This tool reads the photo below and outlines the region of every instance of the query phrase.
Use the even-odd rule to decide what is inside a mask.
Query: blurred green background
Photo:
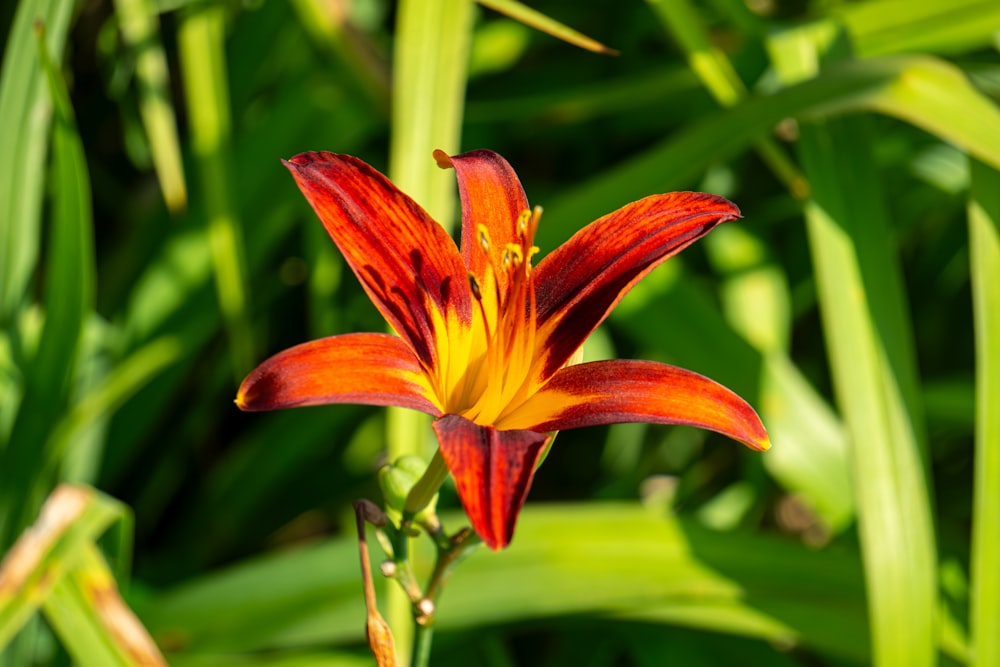
[[[721,228],[643,281],[586,344],[586,358],[655,358],[701,372],[735,390],[758,409],[772,437],[773,451],[758,456],[719,436],[684,428],[627,425],[562,433],[539,472],[511,547],[498,555],[482,548],[460,567],[442,597],[431,665],[998,665],[1000,606],[1000,240],[1000,4],[992,0],[537,0],[532,7],[620,52],[617,56],[593,54],[466,0],[248,0],[244,2],[20,0],[0,8],[4,52],[0,104],[0,554],[10,547],[58,481],[85,482],[124,502],[134,513],[133,564],[127,598],[173,665],[371,665],[363,640],[363,607],[351,501],[380,498],[374,471],[386,461],[387,411],[349,405],[244,415],[232,405],[238,381],[269,354],[324,334],[383,330],[382,322],[278,160],[310,149],[350,153],[384,171],[446,224],[455,217],[454,175],[436,169],[429,150],[489,148],[503,154],[518,172],[531,203],[545,207],[537,242],[544,253],[596,218],[644,195],[680,189],[708,190],[736,201],[746,219]],[[43,623],[33,623],[0,656],[8,664],[68,665],[69,659]],[[48,73],[32,26],[44,23]],[[439,506],[459,507],[447,484]],[[460,513],[445,513],[451,530],[463,525]],[[421,437],[428,425],[410,421],[410,433]]]

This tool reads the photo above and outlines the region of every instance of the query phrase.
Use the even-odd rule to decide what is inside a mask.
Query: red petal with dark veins
[[[412,408],[436,416],[442,414],[432,400],[425,376],[413,352],[403,340],[389,334],[361,333],[328,337],[299,345],[276,354],[258,366],[241,384],[236,401],[239,408],[248,411],[261,411],[301,406],[338,403],[351,403]]]
[[[543,388],[498,423],[502,428],[550,431],[597,425],[632,422],[687,425],[712,430],[734,439],[755,450],[765,451],[771,446],[766,431],[754,409],[736,394],[719,384],[694,372],[661,363],[646,361],[614,360],[578,364],[559,370]]]
[[[531,484],[535,468],[549,438],[546,434],[525,430],[503,431],[481,426],[458,415],[448,415],[433,423],[442,455],[455,480],[459,496],[474,529],[491,549],[500,550],[510,542],[517,518]]]
[[[311,152],[299,155],[284,163],[372,300],[395,330],[412,345],[414,351],[428,369],[435,365],[435,337],[439,335],[431,310],[437,310],[445,320],[456,318],[467,325],[471,315],[471,295],[464,264],[451,238],[424,210],[372,167],[354,157],[324,152]]]
[[[540,377],[548,377],[564,365],[574,352],[636,282],[661,263],[706,234],[717,225],[740,217],[739,208],[724,198],[704,193],[680,192],[648,197],[625,206],[585,227],[540,262],[535,271],[540,349],[545,358]]]
[[[519,215],[529,208],[527,199],[516,173],[504,158],[490,150],[475,150],[450,158],[441,151],[434,151],[439,166],[455,168],[457,177],[462,211],[462,229],[461,248],[464,261],[469,270],[478,280],[482,280],[486,267],[487,258],[480,248],[477,228],[481,223],[487,230],[491,241],[490,253],[494,266],[501,266],[500,257],[507,244],[518,243],[516,225]],[[506,290],[507,274],[501,271],[499,276],[501,293]]]

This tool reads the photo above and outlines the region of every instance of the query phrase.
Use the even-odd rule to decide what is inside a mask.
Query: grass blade
[[[437,220],[450,229],[455,198],[454,174],[435,166],[431,153],[438,148],[452,155],[459,151],[473,17],[473,0],[404,0],[399,5],[394,56],[389,174],[394,183],[418,202]],[[413,411],[396,408],[387,411],[387,438],[389,461],[409,452],[430,459],[425,442],[428,430],[426,417]],[[413,625],[409,599],[399,587],[389,587],[386,599],[386,616],[395,636],[398,658],[403,667],[411,664]]]
[[[230,161],[231,117],[225,56],[225,7],[221,5],[208,5],[192,9],[183,18],[179,32],[180,55],[194,152],[198,161],[198,178],[207,219],[217,295],[229,338],[234,383],[238,383],[256,362],[248,309],[247,272],[242,228],[233,198],[233,176]]]
[[[858,518],[865,562],[876,665],[932,665],[935,661],[936,564],[930,508],[920,448],[920,416],[914,412],[912,359],[908,359],[909,339],[891,317],[906,302],[901,293],[894,255],[889,254],[889,233],[871,160],[865,154],[865,135],[854,118],[801,127],[800,149],[813,194],[807,206],[807,224],[835,390],[852,439]]]
[[[45,453],[44,443],[61,411],[68,405],[85,322],[92,308],[95,278],[91,193],[86,161],[65,84],[49,57],[44,29],[38,24],[38,48],[56,112],[53,130],[54,203],[46,267],[44,303],[45,321],[37,351],[26,372],[24,396],[12,429],[10,445],[0,453],[0,505],[8,509],[0,523],[0,549],[9,546],[35,513],[41,501],[54,484],[54,477],[41,475]]]
[[[745,98],[749,92],[724,52],[713,44],[705,26],[688,0],[647,0],[665,27],[684,51],[689,65],[717,101],[725,107],[732,107]],[[793,195],[800,198],[806,196],[807,184],[782,148],[771,137],[761,137],[755,141],[755,147],[762,158]]]
[[[791,117],[816,119],[864,111],[876,111],[900,118],[944,138],[1000,170],[1000,133],[981,132],[983,126],[1000,126],[1000,111],[987,97],[973,87],[957,67],[936,59],[922,56],[901,56],[833,64],[813,78],[765,96],[753,97],[735,107],[696,124],[633,159],[583,183],[546,205],[545,223],[539,227],[538,245],[551,248],[574,232],[582,220],[589,220],[607,211],[606,202],[621,204],[658,192],[689,186],[709,165],[730,158],[767,133],[781,120]]]
[[[515,0],[476,0],[482,5],[507,16],[512,19],[571,44],[590,51],[610,55],[617,55],[618,52],[575,30]]]
[[[5,149],[0,160],[0,220],[5,221],[0,227],[0,325],[10,326],[15,313],[25,303],[25,294],[38,257],[40,233],[42,196],[51,109],[50,97],[38,56],[38,46],[32,29],[36,20],[41,20],[47,28],[47,43],[54,60],[59,61],[64,48],[69,22],[75,2],[44,0],[40,2],[20,2],[10,31],[0,73],[0,124],[5,134]]]
[[[997,408],[1000,403],[1000,172],[973,161],[971,172],[972,198],[969,211],[969,238],[976,339],[976,450],[973,510],[971,623],[973,667],[979,667],[1000,664],[1000,635],[996,631],[996,622],[1000,614],[1000,532],[1000,412]]]
[[[166,205],[172,212],[181,210],[186,206],[187,196],[175,116],[170,96],[168,66],[159,36],[159,22],[155,0],[116,0],[115,4],[123,39],[136,54],[135,72],[139,98],[140,112],[149,142],[152,158]]]

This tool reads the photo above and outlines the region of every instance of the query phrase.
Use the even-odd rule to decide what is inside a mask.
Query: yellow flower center
[[[516,242],[507,244],[502,248],[494,248],[486,226],[480,225],[477,230],[478,251],[486,257],[485,270],[482,276],[469,275],[470,286],[475,300],[472,327],[464,327],[460,337],[465,338],[448,352],[450,377],[440,378],[445,389],[444,409],[447,414],[459,414],[481,425],[493,425],[505,414],[525,400],[536,389],[532,371],[535,353],[536,305],[531,260],[538,251],[533,242],[542,210],[537,206],[534,211],[524,210],[516,222]]]

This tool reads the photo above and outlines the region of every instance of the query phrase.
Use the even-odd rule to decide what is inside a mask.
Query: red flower
[[[507,545],[550,432],[585,426],[626,422],[684,424],[718,431],[760,452],[770,447],[767,435],[753,408],[729,390],[699,374],[657,362],[617,360],[567,365],[572,355],[631,287],[657,265],[722,223],[741,217],[735,205],[719,196],[689,192],[654,195],[628,205],[588,225],[532,268],[540,209],[531,212],[516,174],[501,156],[483,149],[453,157],[435,152],[439,166],[456,169],[463,213],[461,253],[441,226],[382,175],[356,158],[322,152],[304,153],[285,163],[373,302],[398,334],[362,333],[335,336],[305,343],[275,355],[252,372],[239,389],[237,404],[246,411],[332,403],[358,403],[409,407],[432,415],[442,457],[455,479],[459,495],[475,530],[493,550]]]

